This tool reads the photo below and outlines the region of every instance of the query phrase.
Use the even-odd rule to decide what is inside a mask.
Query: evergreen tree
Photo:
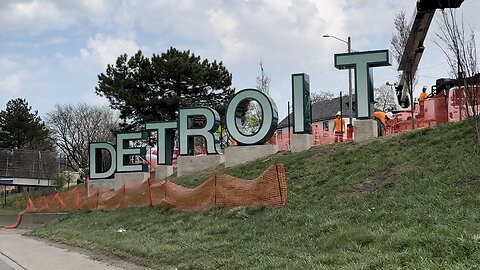
[[[233,95],[234,91],[231,87],[232,76],[221,62],[203,60],[189,51],[180,51],[172,47],[167,52],[147,58],[140,50],[130,58],[125,54],[118,57],[115,65],[108,65],[105,73],[101,73],[98,77],[98,85],[96,89],[96,94],[106,97],[110,102],[111,108],[120,110],[120,117],[123,121],[122,127],[128,129],[138,128],[147,121],[176,120],[178,107],[206,106],[216,109],[220,115],[224,114],[228,100]]]
[[[24,149],[35,150],[52,150],[52,145],[48,137],[49,132],[42,120],[38,115],[38,111],[32,112],[32,108],[25,99],[18,98],[7,101],[6,110],[0,112],[0,148]]]

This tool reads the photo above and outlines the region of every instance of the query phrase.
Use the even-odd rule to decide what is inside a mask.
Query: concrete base
[[[65,216],[66,213],[26,213],[23,217],[19,227],[21,229],[34,229],[42,226],[47,223],[51,222],[51,221],[60,217]],[[0,214],[0,227],[7,226],[15,224],[18,214]]]
[[[278,145],[253,145],[251,146],[241,146],[229,147],[225,149],[225,167],[231,167],[239,164],[243,164],[247,162],[262,158],[274,154],[278,152]]]
[[[173,175],[174,170],[173,166],[169,165],[156,165],[155,176],[155,178],[161,179],[165,179],[172,175]]]
[[[293,134],[291,138],[291,152],[294,153],[304,151],[310,149],[313,145],[313,135],[309,134]]]
[[[377,128],[377,123],[375,120],[367,119],[365,120],[355,120],[354,123],[354,140],[355,142],[359,142],[378,137]]]
[[[207,155],[203,156],[179,156],[177,159],[177,176],[181,176],[190,175],[203,170],[211,168],[215,168],[221,164],[225,161],[224,155]]]
[[[113,191],[118,189],[122,187],[125,183],[134,181],[135,182],[143,182],[148,179],[150,174],[147,172],[134,172],[132,173],[115,173],[113,179],[106,179],[92,180],[88,181],[88,190],[92,192],[97,192],[95,191],[98,187],[101,190],[106,190]],[[92,194],[87,194],[90,195]]]

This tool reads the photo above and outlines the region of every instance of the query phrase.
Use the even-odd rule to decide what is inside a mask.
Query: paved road
[[[0,270],[81,270],[85,269],[106,270],[113,270],[136,269],[131,266],[126,267],[122,266],[113,266],[108,262],[95,260],[88,256],[72,250],[55,246],[43,241],[29,238],[21,235],[25,230],[0,230]]]
[[[0,256],[0,270],[15,270],[15,268],[10,267],[10,266],[5,263],[4,263],[2,259],[3,259],[1,255]]]

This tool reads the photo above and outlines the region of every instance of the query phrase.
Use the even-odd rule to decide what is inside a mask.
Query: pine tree
[[[25,99],[18,98],[7,101],[6,110],[0,112],[0,148],[39,150],[52,150],[52,145],[48,137],[49,132],[42,120],[38,115],[38,111],[32,112],[32,108]]]
[[[231,87],[232,76],[221,62],[203,60],[189,51],[180,51],[172,47],[167,52],[147,58],[140,50],[130,58],[125,54],[118,57],[115,65],[108,65],[106,71],[98,76],[99,83],[96,89],[96,94],[106,97],[110,102],[111,108],[120,110],[120,117],[123,121],[122,127],[128,129],[138,128],[147,121],[173,120],[177,119],[177,112],[180,107],[207,106],[216,109],[221,116],[224,112],[229,99],[235,91]]]

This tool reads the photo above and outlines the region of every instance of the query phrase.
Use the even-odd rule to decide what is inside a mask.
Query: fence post
[[[80,205],[80,200],[79,189],[77,188],[75,188],[75,205],[76,209],[80,209],[81,208]]]
[[[126,189],[126,185],[124,182],[122,189],[123,189],[122,193],[122,197],[121,206],[119,207],[123,208],[124,206],[125,197]]]
[[[217,206],[217,197],[216,199],[217,195],[217,171],[215,171],[214,176],[214,206]]]
[[[278,191],[280,198],[280,205],[284,204],[283,203],[282,193],[281,189],[280,178],[278,168],[279,165],[275,165],[275,167],[277,178]]]
[[[151,178],[150,176],[147,180],[148,182],[148,186],[149,202],[150,206],[153,206],[153,204],[151,190]]]
[[[6,184],[4,187],[4,203],[3,208],[5,208],[7,203],[7,195]]]
[[[61,209],[65,208],[66,206],[61,197],[61,195],[57,192],[54,197],[56,200],[57,198],[57,200],[59,204]]]
[[[164,180],[164,197],[163,201],[166,202],[167,200],[167,188],[168,180]]]
[[[96,203],[95,210],[97,210],[99,202],[99,188],[97,188],[97,198]]]

